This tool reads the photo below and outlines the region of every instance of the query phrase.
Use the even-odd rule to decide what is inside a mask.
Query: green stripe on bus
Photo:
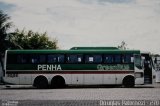
[[[39,70],[41,70],[45,68],[46,68],[47,71],[47,66],[48,65],[53,65],[52,70],[56,70],[56,68],[54,68],[55,66],[60,65],[62,71],[63,70],[134,70],[134,64],[12,64],[8,64],[6,68],[6,70],[38,70],[38,65],[45,65],[41,67],[43,68]],[[48,67],[50,68],[49,66]]]

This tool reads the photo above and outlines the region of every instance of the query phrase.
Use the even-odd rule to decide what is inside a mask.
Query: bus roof
[[[119,48],[115,47],[73,47],[69,50],[117,50]]]
[[[109,54],[140,54],[140,51],[138,50],[122,50],[118,49],[110,50],[89,50],[85,49],[87,50],[7,50],[7,53],[12,54],[21,54],[36,53],[48,54],[51,53],[61,53],[62,54],[67,53],[71,53],[72,54],[77,53],[81,54],[84,53],[85,54],[89,53],[93,54],[91,53],[96,54],[104,54],[102,53]]]

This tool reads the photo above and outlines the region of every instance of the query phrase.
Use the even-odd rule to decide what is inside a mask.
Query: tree
[[[8,31],[11,27],[12,26],[12,22],[9,22],[10,18],[7,14],[3,13],[4,12],[0,10],[0,63],[2,67],[2,71],[4,69],[3,66],[3,60],[2,59],[4,55],[5,50],[8,49],[8,48],[13,46],[13,42],[12,44],[8,39],[10,35],[8,32]]]
[[[2,67],[2,70],[4,70],[3,65],[3,59],[5,50],[10,49],[56,49],[58,48],[57,44],[57,40],[55,39],[50,40],[46,32],[41,34],[41,33],[36,32],[36,33],[31,30],[27,31],[24,30],[20,31],[18,29],[13,32],[14,33],[9,33],[9,29],[13,26],[12,22],[8,21],[10,20],[10,18],[7,14],[3,13],[4,12],[0,10],[0,63]]]
[[[46,32],[44,33],[33,32],[32,30],[26,31],[24,29],[21,31],[17,29],[14,33],[11,34],[13,35],[10,40],[16,44],[19,45],[20,48],[23,49],[56,49],[58,48],[57,43],[58,42],[57,39],[53,39],[49,38]]]
[[[127,43],[126,45],[125,41],[122,41],[120,45],[118,47],[119,49],[126,50],[127,48],[126,49]]]

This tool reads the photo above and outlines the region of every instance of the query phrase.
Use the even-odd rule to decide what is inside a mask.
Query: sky
[[[60,49],[68,49],[74,46],[92,46],[96,47],[100,46],[107,47],[116,46],[120,45],[122,41],[125,41],[127,45],[127,48],[132,49],[139,49],[143,51],[148,51],[152,53],[156,53],[160,54],[160,0],[0,0],[0,9],[2,10],[10,16],[15,28],[30,30],[37,32],[47,32],[50,38],[57,38]]]

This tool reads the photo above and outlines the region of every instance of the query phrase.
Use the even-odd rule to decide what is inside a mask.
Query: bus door
[[[150,56],[148,55],[150,54],[145,53],[147,54],[142,53],[144,54],[140,54],[144,57],[144,84],[152,84],[152,61]]]

